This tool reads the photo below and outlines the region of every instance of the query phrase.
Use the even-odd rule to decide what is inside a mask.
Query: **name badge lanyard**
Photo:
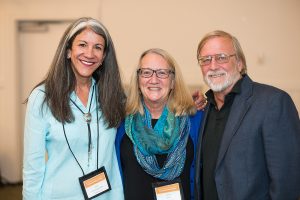
[[[91,132],[90,123],[92,119],[91,112],[90,114],[91,105],[93,98],[95,88],[95,84],[93,87],[93,88],[90,105],[89,104],[89,109],[88,113],[84,113],[75,102],[71,99],[70,99],[71,101],[78,109],[83,115],[84,120],[87,122],[88,132],[88,160],[89,160],[91,153],[92,145],[91,136]],[[99,143],[99,131],[98,106],[97,100],[95,95],[96,103],[96,107],[97,125],[97,170],[98,168],[98,161]],[[65,128],[63,122],[63,130],[66,141],[68,145],[68,147],[73,156],[81,170],[83,174],[84,175],[85,175],[84,171],[78,160],[72,150],[68,141],[66,134]]]

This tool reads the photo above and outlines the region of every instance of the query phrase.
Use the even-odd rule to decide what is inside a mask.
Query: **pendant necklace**
[[[90,112],[91,106],[93,99],[94,92],[95,88],[95,84],[93,87],[91,98],[91,99],[88,112],[86,113],[83,112],[75,102],[71,99],[70,99],[71,101],[78,109],[83,114],[83,118],[86,123],[87,123],[88,131],[88,156],[90,160],[91,148],[92,150],[91,134],[90,123],[92,119],[92,116]]]
[[[83,119],[87,122],[89,138],[89,142],[88,157],[88,167],[91,157],[91,136],[90,123],[92,119],[90,112],[91,104],[93,97],[95,86],[94,84],[93,88],[91,100],[88,113],[84,113],[75,102],[71,99],[70,99],[73,104],[80,110],[83,115]],[[98,162],[99,143],[99,125],[98,110],[97,99],[95,96],[96,104],[96,111],[97,129],[97,160],[97,169],[99,169]],[[64,123],[62,123],[64,135],[69,149],[77,163],[81,170],[83,175],[85,175],[84,171],[77,158],[72,150],[68,140],[67,137],[65,129]]]

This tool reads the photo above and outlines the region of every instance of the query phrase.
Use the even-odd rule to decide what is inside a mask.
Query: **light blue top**
[[[44,84],[33,90],[29,98],[25,120],[23,182],[23,200],[46,200],[50,199],[61,200],[79,200],[84,199],[78,178],[83,176],[82,172],[75,159],[72,155],[69,149],[64,135],[62,123],[59,122],[54,118],[46,104],[41,111],[41,106],[44,99]],[[70,102],[71,109],[75,117],[75,122],[65,124],[65,129],[68,141],[73,152],[81,166],[85,174],[87,174],[97,169],[97,131],[96,98],[96,89],[92,100],[91,98],[92,88],[95,83],[94,80],[90,89],[88,102],[86,108],[81,102],[74,92],[71,94],[71,98],[80,108],[84,112],[88,112],[91,99],[92,101],[90,111],[92,115],[91,128],[92,150],[89,162],[88,159],[88,132],[87,123],[84,121],[82,112]],[[98,162],[99,168],[103,166],[105,167],[111,186],[111,190],[95,198],[97,200],[124,200],[123,191],[120,173],[118,167],[114,143],[116,134],[116,128],[107,129],[105,125],[100,111],[98,112],[99,120],[99,147]],[[45,161],[46,151],[49,159]]]

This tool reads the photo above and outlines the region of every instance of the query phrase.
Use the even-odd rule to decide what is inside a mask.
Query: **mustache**
[[[215,76],[223,75],[227,75],[227,72],[224,70],[220,69],[218,70],[213,71],[211,70],[206,73],[207,78],[208,77]]]

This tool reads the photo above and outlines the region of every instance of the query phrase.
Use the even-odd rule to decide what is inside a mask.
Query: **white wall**
[[[247,1],[229,0],[225,1],[219,0],[212,0],[208,1],[198,0],[177,1],[171,0],[159,1],[161,0],[148,1],[128,0],[126,1],[118,0],[103,1],[102,17],[102,21],[108,26],[116,44],[119,54],[118,56],[123,68],[126,68],[125,77],[128,78],[132,71],[126,69],[132,69],[135,64],[140,53],[146,48],[159,46],[168,49],[181,65],[188,84],[200,84],[203,82],[199,78],[200,71],[197,65],[196,58],[196,51],[197,45],[202,36],[209,31],[216,29],[222,29],[232,33],[237,36],[241,43],[247,57],[249,68],[249,74],[258,81],[271,83],[277,85],[291,85],[296,86],[299,81],[298,76],[295,70],[299,70],[299,65],[295,59],[300,52],[300,29],[300,1],[296,0],[259,0]]]
[[[249,1],[229,0],[225,1],[221,0],[188,0],[184,1],[172,0],[154,0],[150,1],[136,0],[63,0],[54,0],[50,1],[40,0],[0,0],[0,126],[0,167],[2,175],[10,181],[21,181],[21,168],[22,142],[19,138],[23,135],[20,125],[18,106],[21,102],[17,92],[19,86],[17,36],[16,24],[17,20],[24,20],[33,19],[37,20],[72,19],[82,16],[91,16],[101,20],[108,28],[113,38],[122,70],[125,84],[127,83],[132,72],[142,51],[152,47],[159,47],[167,50],[173,55],[180,65],[186,81],[189,85],[199,87],[202,83],[201,73],[196,61],[196,50],[198,42],[206,32],[216,29],[222,29],[235,35],[240,41],[247,58],[249,75],[257,81],[274,85],[288,91],[297,104],[299,111],[300,107],[300,80],[298,76],[300,72],[298,59],[300,51],[300,0],[255,0]]]

